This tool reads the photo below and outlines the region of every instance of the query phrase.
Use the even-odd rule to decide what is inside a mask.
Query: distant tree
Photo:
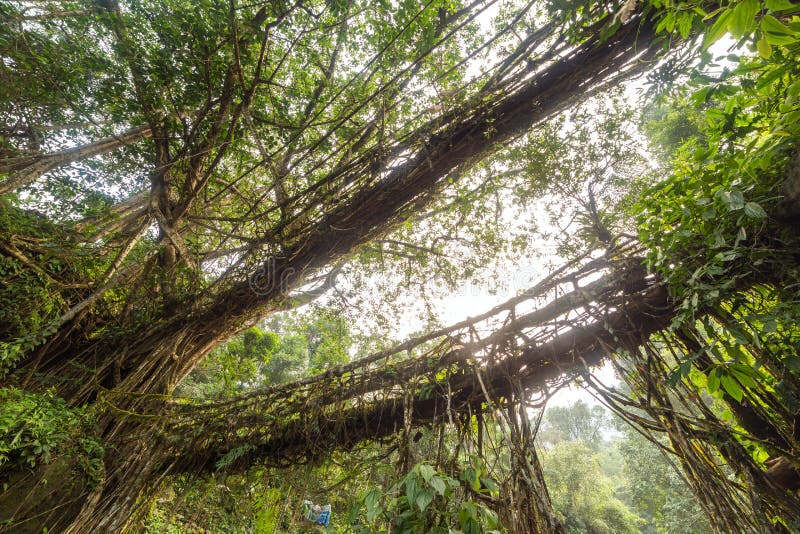
[[[686,96],[677,95],[669,100],[659,100],[646,106],[642,114],[642,131],[648,140],[650,151],[658,158],[661,165],[667,167],[671,167],[671,161],[682,145],[693,140],[702,140],[705,136],[702,123],[704,119],[703,112],[690,102]]]
[[[600,464],[599,453],[580,440],[561,442],[543,455],[542,459],[545,476],[554,507],[561,517],[568,534],[622,534],[639,532],[639,527],[644,521],[614,496],[614,489],[612,481],[603,475]]]
[[[580,400],[569,406],[553,406],[547,409],[539,438],[546,445],[556,445],[564,441],[580,441],[594,449],[603,441],[603,429],[608,428],[609,422],[607,411],[600,405],[589,406],[585,401]]]
[[[233,338],[212,352],[180,385],[177,391],[178,395],[199,398],[204,397],[227,396],[257,387],[283,383],[304,374],[319,372],[334,365],[348,362],[352,339],[349,328],[344,318],[329,309],[316,308],[303,315],[276,317],[267,323],[267,330],[254,327]]]
[[[569,406],[555,406],[547,409],[540,435],[540,441],[548,446],[542,457],[545,475],[555,508],[562,516],[569,533],[626,532],[625,528],[633,528],[632,532],[643,532],[653,534],[704,534],[712,531],[695,496],[659,448],[600,405],[590,406],[581,399]],[[607,526],[612,530],[603,530]]]
[[[630,504],[636,512],[648,522],[642,526],[644,532],[672,534],[693,534],[708,533],[712,531],[697,500],[676,469],[656,446],[630,427],[622,429],[623,437],[617,443],[624,460],[624,500]]]

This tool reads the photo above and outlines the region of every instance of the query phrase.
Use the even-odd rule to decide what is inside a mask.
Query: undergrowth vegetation
[[[324,2],[46,1],[13,0],[0,4],[0,527],[23,532],[319,532],[304,507],[330,504],[335,513],[327,531],[474,534],[549,532],[570,534],[740,532],[797,532],[800,528],[800,10],[791,0],[470,2]],[[472,310],[458,291],[467,283],[491,285],[486,294],[510,293],[510,299],[483,313]],[[546,406],[556,391],[577,381],[606,408]],[[645,90],[635,105],[625,82],[641,73]],[[617,381],[602,384],[596,369],[606,361]]]

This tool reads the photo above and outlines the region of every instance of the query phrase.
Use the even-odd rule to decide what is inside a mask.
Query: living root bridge
[[[112,454],[124,458],[124,464],[92,490],[37,484],[38,479],[25,474],[13,484],[30,489],[33,499],[12,500],[12,492],[0,496],[0,505],[14,509],[13,523],[19,532],[39,532],[41,523],[63,532],[117,531],[130,527],[145,510],[147,488],[157,488],[167,475],[182,473],[195,475],[219,470],[241,471],[259,462],[272,467],[320,460],[335,450],[350,450],[366,440],[378,440],[415,427],[447,424],[495,409],[503,399],[522,399],[528,390],[541,389],[564,374],[585,369],[620,349],[633,348],[667,325],[674,312],[665,289],[645,273],[638,259],[620,256],[589,261],[563,269],[535,287],[484,314],[314,377],[242,395],[225,401],[190,404],[183,400],[164,403],[163,397],[104,391],[98,398],[115,424],[117,448]],[[58,491],[66,491],[82,510],[108,509],[108,514],[87,513],[84,520],[72,521],[52,499]],[[129,503],[123,513],[111,505],[115,502]],[[135,400],[136,410],[126,408]],[[125,480],[118,485],[108,480]]]
[[[272,283],[262,291],[253,292],[251,272],[235,272],[236,276],[217,284],[222,290],[194,300],[190,297],[167,316],[154,318],[130,337],[104,337],[88,342],[78,328],[79,339],[66,338],[48,345],[21,362],[16,374],[52,377],[60,395],[77,405],[94,400],[96,382],[104,387],[149,394],[162,394],[172,389],[220,342],[284,306],[287,291],[297,288],[309,274],[319,272],[382,234],[393,225],[411,216],[414,210],[430,203],[448,178],[465,171],[497,148],[556,115],[580,98],[641,72],[661,48],[653,34],[653,22],[646,18],[623,27],[604,41],[597,34],[539,71],[511,79],[485,92],[490,104],[477,99],[456,115],[440,117],[404,138],[398,148],[412,148],[412,155],[405,163],[385,170],[380,179],[369,181],[358,188],[343,187],[346,193],[318,221],[299,230],[293,241],[303,245],[276,260],[269,278],[286,283]],[[350,170],[336,169],[330,178],[345,184],[365,182],[367,173],[359,165]],[[255,246],[273,241],[281,235],[281,226],[254,240]],[[125,354],[125,358],[109,358],[108,354]]]
[[[188,268],[215,250],[199,251],[196,258],[180,244],[197,234],[189,215],[198,198],[223,192],[201,180],[173,201],[164,193],[164,177],[154,172],[148,207],[171,206],[172,220],[157,220],[164,236],[144,262],[132,257],[113,265],[114,296],[96,279],[87,290],[68,294],[63,300],[75,313],[42,343],[19,357],[5,382],[31,391],[51,386],[72,406],[93,405],[98,413],[101,441],[110,453],[104,460],[105,475],[87,500],[85,489],[50,486],[39,504],[24,505],[14,512],[13,520],[38,532],[45,525],[52,531],[82,532],[117,531],[131,524],[133,504],[148,499],[165,473],[184,471],[197,462],[212,469],[248,446],[264,455],[285,451],[283,462],[302,455],[309,442],[321,438],[313,456],[338,442],[347,447],[362,439],[351,432],[365,419],[390,419],[399,398],[417,403],[422,425],[428,399],[444,399],[430,406],[431,413],[444,415],[448,398],[463,408],[488,403],[472,396],[480,387],[473,369],[480,363],[481,372],[532,372],[514,359],[527,346],[541,346],[549,342],[543,322],[522,330],[525,339],[511,332],[483,346],[476,340],[459,340],[466,350],[449,349],[446,335],[427,357],[406,364],[394,362],[383,369],[355,370],[292,388],[219,405],[198,406],[164,405],[163,398],[219,343],[285,306],[288,292],[300,288],[309,275],[317,275],[430,204],[450,178],[454,179],[486,156],[585,97],[644,70],[662,48],[655,36],[654,21],[643,15],[604,37],[599,26],[590,28],[579,45],[562,38],[555,50],[537,37],[518,51],[522,58],[546,52],[547,62],[532,66],[524,62],[480,89],[460,107],[417,127],[413,116],[403,119],[390,146],[375,142],[339,163],[324,168],[315,183],[289,200],[298,207],[288,220],[273,221],[281,206],[240,206],[244,212],[261,214],[246,224],[254,233],[236,237],[244,242],[239,262],[207,288],[182,279],[173,263],[183,259]],[[162,160],[170,151],[157,148],[152,169],[172,169],[174,183],[193,183],[193,176],[212,176],[231,144],[223,142],[216,156],[190,164]],[[218,110],[218,118],[233,133],[251,102],[246,99],[232,107],[230,100]],[[276,259],[270,279],[279,281],[256,293],[251,285],[253,272],[270,256]],[[150,209],[142,210],[138,200],[121,208],[126,221],[151,224]],[[174,149],[176,156],[219,144],[219,134],[210,135]],[[216,216],[227,241],[227,207],[218,213],[210,200],[200,211]],[[148,289],[152,272],[161,272],[163,290],[155,300]],[[387,435],[394,423],[362,429],[363,437]],[[112,297],[131,305],[105,306]],[[0,497],[17,502],[16,489]],[[342,146],[359,145],[361,141],[347,138]],[[404,380],[388,379],[386,372],[396,372]],[[148,115],[149,101],[141,101],[142,114]],[[153,443],[150,436],[165,436],[165,443]],[[130,57],[131,69],[145,68]],[[349,394],[338,393],[342,382]],[[170,137],[154,133],[156,140]],[[156,414],[140,418],[135,413]],[[72,248],[84,250],[82,242]]]
[[[497,401],[545,388],[549,382],[595,365],[618,350],[633,349],[646,342],[650,335],[666,327],[675,312],[664,287],[639,274],[637,291],[630,293],[630,271],[616,271],[579,287],[572,275],[559,280],[555,288],[572,279],[575,289],[533,311],[517,317],[507,316],[505,326],[482,339],[475,339],[475,322],[461,332],[473,332],[473,340],[462,344],[452,332],[420,356],[375,368],[341,370],[285,387],[269,389],[226,402],[204,405],[178,405],[173,408],[174,419],[164,430],[173,450],[164,468],[170,472],[196,472],[225,466],[229,469],[245,469],[255,461],[275,466],[301,463],[322,458],[337,449],[351,449],[363,441],[388,437],[407,427],[446,423],[499,407]]]

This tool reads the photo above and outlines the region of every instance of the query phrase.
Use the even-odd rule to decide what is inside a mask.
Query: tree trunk
[[[508,95],[498,95],[497,101],[488,106],[481,101],[451,125],[433,134],[420,132],[418,153],[406,163],[393,169],[375,185],[355,193],[349,201],[332,212],[303,237],[301,248],[288,256],[268,261],[258,275],[236,282],[208,302],[191,298],[166,310],[163,317],[153,319],[129,336],[111,336],[89,341],[79,325],[73,325],[71,334],[58,338],[21,363],[18,376],[38,375],[57,388],[59,394],[74,404],[90,403],[95,393],[95,384],[143,393],[164,393],[169,391],[218,343],[281,307],[289,290],[296,288],[309,273],[319,270],[352,252],[410,215],[409,210],[419,208],[432,201],[435,192],[451,174],[462,172],[491,152],[494,148],[553,116],[578,98],[612,80],[638,72],[643,60],[655,54],[658,49],[652,42],[652,24],[646,21],[639,25],[626,25],[604,42],[595,37],[529,80],[518,90]],[[122,380],[114,381],[114,373]]]
[[[57,152],[12,158],[5,161],[0,161],[0,174],[9,173],[8,177],[0,184],[0,195],[12,192],[33,182],[46,173],[56,169],[81,160],[111,152],[127,145],[133,144],[150,136],[151,131],[149,126],[143,125],[128,130],[117,135],[110,136],[87,144]]]

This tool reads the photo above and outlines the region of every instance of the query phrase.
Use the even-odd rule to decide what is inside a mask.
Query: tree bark
[[[88,144],[52,153],[18,157],[4,161],[0,161],[0,174],[9,173],[8,177],[0,184],[0,195],[12,192],[33,182],[46,173],[56,169],[81,160],[108,153],[128,145],[136,143],[150,136],[151,131],[149,126],[145,125],[132,128],[119,134],[103,138]]]
[[[166,317],[152,321],[151,326],[126,338],[105,338],[87,343],[83,340],[65,340],[71,347],[65,359],[63,347],[46,347],[47,354],[34,355],[22,365],[22,372],[55,377],[59,394],[76,404],[92,401],[96,389],[92,382],[129,391],[161,393],[169,391],[211,350],[223,339],[254,324],[271,312],[281,308],[288,292],[301,284],[306,276],[344,257],[410,215],[410,211],[430,202],[447,177],[464,171],[497,147],[551,117],[610,77],[615,79],[621,73],[635,74],[643,63],[636,62],[655,54],[658,48],[652,43],[653,27],[648,20],[639,25],[627,25],[605,41],[595,37],[526,82],[518,91],[500,96],[489,105],[480,102],[444,130],[431,134],[421,131],[418,135],[420,150],[406,163],[393,169],[375,185],[356,192],[349,201],[329,214],[298,241],[299,247],[286,257],[276,258],[265,267],[263,287],[254,288],[255,278],[237,281],[207,304],[196,301],[183,302],[171,309]],[[111,381],[112,359],[108,355],[124,353],[120,384]],[[86,376],[81,369],[88,369],[92,377]]]

